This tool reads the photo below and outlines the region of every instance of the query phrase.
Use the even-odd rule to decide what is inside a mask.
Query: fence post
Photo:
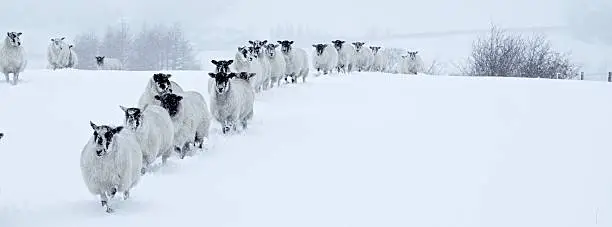
[[[612,72],[608,72],[608,82],[612,82]]]
[[[580,75],[580,80],[584,80],[584,72],[581,72]]]

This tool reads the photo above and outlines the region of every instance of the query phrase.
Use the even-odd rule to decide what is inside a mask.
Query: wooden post
[[[612,82],[612,72],[609,72],[608,75],[608,82]]]
[[[584,72],[581,72],[580,75],[580,80],[584,80]]]

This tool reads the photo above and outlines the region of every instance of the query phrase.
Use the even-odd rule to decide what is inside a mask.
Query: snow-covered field
[[[105,214],[96,197],[89,194],[82,180],[79,165],[80,151],[92,133],[89,121],[101,124],[120,124],[124,116],[118,105],[134,106],[153,72],[54,71],[29,71],[22,73],[23,82],[15,87],[0,81],[0,131],[6,134],[0,142],[0,227],[192,226],[307,227],[372,226],[460,226],[473,227],[612,226],[612,142],[611,83],[528,79],[393,75],[376,73],[355,73],[350,76],[312,77],[307,84],[290,85],[257,94],[254,120],[245,135],[221,136],[218,124],[214,125],[208,152],[181,160],[171,159],[168,166],[144,177],[127,201],[113,201],[116,213]],[[207,94],[208,75],[204,72],[170,72],[182,88]]]

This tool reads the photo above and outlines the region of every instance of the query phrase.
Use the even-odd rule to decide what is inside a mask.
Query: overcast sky
[[[292,23],[300,23],[325,30],[346,33],[359,33],[365,28],[376,26],[413,31],[434,31],[469,28],[486,28],[491,21],[504,26],[557,25],[566,23],[565,10],[567,4],[560,4],[569,0],[391,0],[305,0],[301,1],[277,0],[196,1],[190,0],[56,0],[50,1],[30,0],[6,1],[3,6],[12,10],[3,10],[0,19],[11,22],[2,24],[9,29],[60,31],[71,33],[80,30],[95,29],[118,20],[122,16],[134,21],[168,22],[179,21],[191,28],[209,24],[241,28],[249,26],[261,30],[267,30],[277,24]]]

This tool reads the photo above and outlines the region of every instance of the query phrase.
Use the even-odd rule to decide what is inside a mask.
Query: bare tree
[[[545,36],[541,35],[526,37],[516,34],[509,34],[493,25],[488,36],[484,38],[480,38],[474,42],[471,56],[469,57],[467,66],[462,69],[463,73],[473,76],[526,77],[537,78],[566,79],[572,78],[577,75],[578,67],[571,62],[568,55],[559,53],[554,51]]]
[[[177,23],[170,27],[160,24],[150,27],[145,24],[137,35],[133,36],[127,22],[122,21],[118,27],[109,26],[106,30],[103,41],[99,49],[100,54],[111,57],[120,59],[128,70],[198,70],[200,66],[195,58],[195,52],[192,44],[187,40],[181,25]],[[95,50],[87,50],[90,54],[92,59],[98,51],[97,47]],[[85,42],[87,37],[83,36],[83,42]],[[95,64],[91,68],[95,68]]]
[[[86,69],[90,70],[95,68],[96,70],[95,57],[98,52],[98,47],[100,43],[98,36],[92,32],[90,33],[86,33],[79,35],[75,38],[75,43],[74,50],[79,58],[79,62],[76,67],[78,69]]]

